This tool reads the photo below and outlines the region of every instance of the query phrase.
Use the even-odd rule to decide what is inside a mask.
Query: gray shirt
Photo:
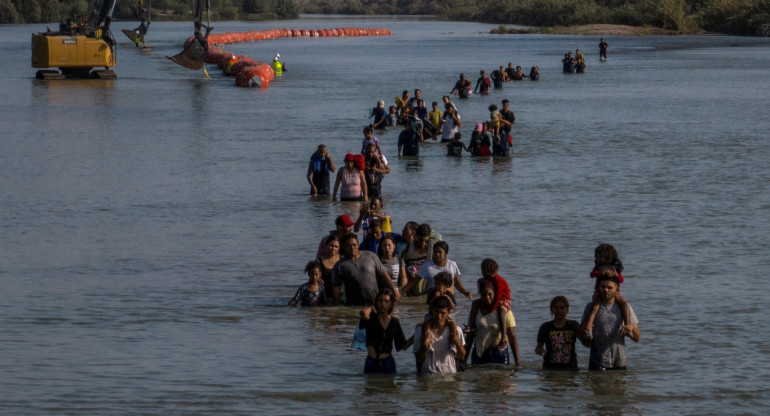
[[[387,271],[378,258],[374,253],[366,251],[360,251],[360,256],[357,260],[347,259],[340,260],[333,268],[332,281],[333,286],[345,285],[346,305],[353,306],[357,306],[372,305],[378,291],[378,275],[384,274],[387,275]]]
[[[625,341],[624,336],[617,333],[623,325],[623,320],[620,306],[616,303],[609,305],[601,305],[594,320],[594,327],[590,334],[592,338],[590,353],[589,369],[622,369],[626,367]],[[638,325],[638,321],[631,306],[628,304],[629,312],[629,324]],[[581,321],[586,323],[590,315],[593,304],[589,303],[586,307]]]

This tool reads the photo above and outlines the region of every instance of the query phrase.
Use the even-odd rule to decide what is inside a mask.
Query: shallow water
[[[595,36],[489,35],[490,25],[390,19],[307,19],[290,22],[217,22],[216,31],[354,26],[392,28],[393,37],[288,39],[230,45],[228,49],[266,62],[279,51],[289,70],[267,90],[240,89],[210,66],[211,79],[174,65],[163,56],[175,54],[191,31],[190,24],[155,22],[148,38],[155,50],[141,53],[119,37],[117,81],[37,81],[29,64],[29,36],[44,25],[3,26],[0,141],[0,336],[0,406],[8,414],[121,414],[130,413],[231,414],[464,413],[754,413],[768,407],[768,337],[762,329],[768,283],[762,272],[770,265],[767,236],[770,204],[767,132],[770,48],[765,39],[722,37],[609,37],[610,61],[598,63]],[[363,354],[348,349],[358,310],[346,308],[290,309],[283,306],[304,279],[300,272],[339,213],[355,214],[358,205],[308,197],[305,176],[307,158],[322,141],[339,163],[346,152],[359,150],[366,111],[382,98],[389,103],[404,89],[420,88],[429,102],[449,92],[460,71],[470,75],[510,62],[525,68],[540,65],[542,81],[509,84],[487,96],[458,101],[466,141],[475,123],[487,119],[487,105],[509,97],[517,118],[513,160],[445,158],[443,145],[424,145],[419,162],[396,158],[396,130],[378,134],[393,171],[383,182],[386,209],[398,230],[407,221],[427,222],[442,233],[470,288],[482,257],[495,257],[511,287],[523,364],[520,370],[484,367],[449,377],[416,378],[411,353],[396,354],[399,373],[394,377],[363,377]],[[590,301],[593,247],[601,241],[616,245],[626,266],[623,292],[638,314],[643,341],[628,347],[629,373],[543,373],[534,350],[537,327],[549,318],[548,300],[565,293],[573,303],[571,319],[579,319],[584,302]],[[587,55],[586,74],[561,75],[560,56],[577,47]],[[425,300],[412,298],[397,308],[407,328],[423,317]],[[463,321],[469,305],[461,299],[456,316]],[[586,368],[587,350],[579,347],[580,368]]]

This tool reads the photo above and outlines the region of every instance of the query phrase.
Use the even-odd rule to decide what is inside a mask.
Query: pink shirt
[[[340,194],[340,198],[356,198],[361,197],[362,193],[360,171],[354,168],[351,172],[345,166],[342,171]]]

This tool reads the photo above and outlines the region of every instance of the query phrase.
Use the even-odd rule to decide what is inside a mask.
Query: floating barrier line
[[[334,37],[357,36],[389,36],[393,33],[388,28],[356,28],[344,27],[342,28],[320,29],[309,30],[305,29],[271,29],[262,31],[236,32],[228,32],[217,34],[209,34],[208,39],[209,48],[204,58],[206,63],[215,64],[227,75],[234,76],[236,85],[243,87],[252,87],[267,88],[275,75],[270,64],[256,61],[244,55],[236,55],[226,51],[219,46],[224,44],[292,37]],[[190,36],[185,43],[185,48],[193,41],[194,37]]]

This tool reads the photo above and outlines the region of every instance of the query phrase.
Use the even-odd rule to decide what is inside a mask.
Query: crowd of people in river
[[[300,286],[288,304],[307,306],[335,305],[362,306],[357,332],[364,334],[359,340],[360,348],[367,351],[364,373],[396,373],[393,348],[399,351],[412,347],[417,371],[422,374],[451,373],[463,370],[469,356],[472,365],[521,363],[510,289],[506,280],[500,276],[498,263],[489,257],[480,263],[480,277],[476,282],[476,297],[463,285],[461,269],[449,257],[450,245],[426,223],[406,222],[400,234],[392,232],[392,220],[382,210],[382,200],[374,196],[369,204],[362,208],[356,221],[344,214],[336,218],[335,227],[320,242],[315,260],[304,267],[309,280]],[[570,303],[566,296],[556,296],[549,303],[553,319],[540,325],[534,353],[543,356],[543,369],[578,369],[576,348],[577,341],[590,348],[588,369],[593,370],[626,369],[624,336],[638,342],[640,337],[638,321],[631,306],[620,294],[623,266],[614,247],[604,242],[595,248],[593,269],[589,275],[596,279],[593,298],[585,307],[581,322],[567,319]],[[408,339],[398,318],[393,316],[393,310],[403,296],[425,296],[428,312]],[[458,293],[472,301],[466,325],[462,326],[452,317]],[[364,233],[360,243],[358,232]]]
[[[516,119],[507,99],[501,100],[501,109],[494,104],[488,106],[489,120],[476,124],[467,146],[461,139],[462,118],[449,95],[442,96],[443,112],[436,100],[427,108],[420,89],[415,89],[413,97],[406,89],[385,112],[385,101],[380,99],[371,111],[373,123],[363,128],[361,152],[345,154],[344,165],[338,170],[325,145],[320,145],[310,158],[307,177],[312,195],[332,195],[332,200],[364,201],[356,221],[344,214],[335,219],[335,228],[320,241],[316,259],[305,266],[308,282],[300,286],[288,304],[307,306],[334,305],[363,306],[357,330],[359,348],[367,351],[364,373],[396,373],[393,347],[399,351],[412,346],[418,372],[425,374],[455,372],[463,369],[469,356],[473,365],[492,363],[521,365],[509,285],[499,274],[497,261],[489,258],[482,260],[476,287],[477,297],[472,302],[466,326],[459,325],[451,315],[457,305],[456,292],[470,300],[475,297],[463,284],[459,267],[449,256],[449,244],[427,224],[408,221],[399,234],[392,231],[392,219],[382,211],[381,180],[391,171],[374,130],[390,127],[403,128],[398,137],[398,157],[416,157],[425,138],[446,143],[448,156],[460,156],[464,151],[476,156],[509,156],[513,142],[511,132]],[[593,299],[585,308],[581,322],[567,319],[570,302],[565,296],[556,296],[549,302],[553,320],[541,324],[538,332],[535,353],[543,357],[543,369],[578,369],[576,342],[590,347],[589,370],[625,369],[625,335],[638,342],[640,336],[638,322],[631,307],[620,294],[623,266],[614,247],[601,243],[594,252],[595,267],[590,274],[596,281]],[[492,72],[492,80],[483,69],[475,85],[462,73],[450,93],[464,99],[476,92],[487,96],[492,85],[498,88],[509,80],[540,79],[537,65],[527,75],[510,63]],[[402,296],[425,296],[428,307],[424,319],[416,325],[413,335],[407,338],[399,319],[392,313]],[[565,72],[583,72],[586,60],[578,48],[574,57],[569,53],[564,57]],[[600,46],[606,55],[606,42],[602,39]],[[330,175],[336,171],[333,188]]]

